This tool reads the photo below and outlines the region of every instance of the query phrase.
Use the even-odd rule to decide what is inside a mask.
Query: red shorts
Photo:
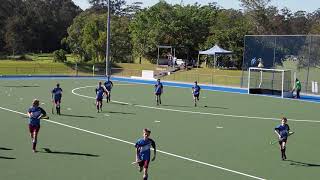
[[[279,143],[281,146],[283,142],[287,143],[287,138],[283,139],[281,139],[280,138]]]
[[[35,132],[38,133],[40,129],[40,125],[38,126],[36,126],[29,124],[29,132],[31,133]]]
[[[55,99],[54,102],[56,104],[61,104],[61,99]]]
[[[140,167],[143,167],[147,169],[149,165],[149,160],[142,160],[138,163]]]

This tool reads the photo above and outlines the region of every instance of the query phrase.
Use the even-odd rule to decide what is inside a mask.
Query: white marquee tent
[[[199,67],[200,55],[209,55],[214,56],[214,67],[216,64],[216,59],[218,55],[228,55],[232,54],[232,51],[229,51],[222,48],[217,45],[216,45],[211,48],[207,50],[203,51],[199,51],[198,58],[198,65]]]

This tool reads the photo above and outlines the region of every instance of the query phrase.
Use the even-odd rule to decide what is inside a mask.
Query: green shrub
[[[65,62],[67,59],[66,55],[66,51],[65,51],[62,49],[58,50],[57,50],[53,52],[53,58],[54,62]]]

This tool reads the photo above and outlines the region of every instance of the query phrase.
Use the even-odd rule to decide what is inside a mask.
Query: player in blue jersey
[[[149,129],[143,129],[143,138],[139,139],[136,143],[135,145],[136,151],[136,161],[138,164],[140,168],[140,173],[143,169],[143,180],[147,180],[148,178],[148,169],[150,161],[151,153],[151,146],[154,150],[154,152],[153,156],[152,161],[154,161],[156,157],[156,145],[154,141],[150,138],[149,139],[151,132]]]
[[[60,103],[61,105],[62,91],[63,91],[60,87],[60,86],[59,82],[56,86],[56,88],[55,88],[51,91],[52,95],[52,101],[54,104],[56,109],[56,113],[59,115],[61,115],[61,113],[60,108],[61,110],[61,106]],[[53,114],[53,109],[52,112]]]
[[[285,117],[284,116],[281,120],[281,124],[276,127],[275,129],[275,133],[278,135],[280,148],[281,154],[281,156],[282,160],[283,160],[287,159],[286,154],[286,147],[288,136],[294,132],[290,132],[290,129],[288,124],[287,123],[287,118]]]
[[[105,81],[104,85],[106,89],[107,89],[109,93],[106,94],[106,99],[108,104],[111,100],[111,90],[113,87],[113,82],[111,81],[109,75],[107,78],[107,81]]]
[[[156,99],[156,101],[157,105],[161,104],[161,95],[163,92],[163,86],[161,82],[160,83],[160,79],[158,79],[157,82],[154,87],[155,87],[155,91],[154,91]]]
[[[103,103],[102,104],[104,94],[106,94],[109,92],[104,88],[106,87],[102,86],[102,82],[99,82],[98,86],[95,90],[96,94],[96,103],[97,111],[98,113],[102,111],[102,107]]]
[[[199,101],[200,92],[201,88],[200,87],[197,83],[197,81],[195,81],[194,84],[193,88],[192,86],[192,91],[194,102],[194,106],[197,106],[197,101]]]
[[[35,152],[36,152],[37,139],[39,130],[40,130],[40,120],[41,118],[46,116],[46,112],[40,107],[39,106],[39,100],[35,99],[36,100],[33,100],[32,106],[29,108],[27,114],[29,118],[29,128],[30,136],[32,140],[32,151]]]

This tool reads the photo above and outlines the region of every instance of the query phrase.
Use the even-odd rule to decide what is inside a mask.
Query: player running
[[[111,100],[111,90],[113,87],[113,82],[111,81],[109,75],[107,78],[107,81],[105,81],[104,85],[106,89],[107,89],[109,93],[106,94],[107,103],[109,103]]]
[[[287,118],[285,117],[284,116],[281,120],[281,124],[276,127],[275,129],[275,133],[278,135],[280,148],[281,154],[282,161],[283,160],[287,159],[286,154],[286,147],[288,136],[294,132],[290,132],[290,129],[288,124],[287,123]]]
[[[51,91],[52,95],[52,102],[55,104],[56,112],[58,115],[62,115],[61,114],[60,108],[61,109],[60,103],[61,105],[62,91],[64,91],[60,88],[60,84],[58,83],[57,82],[56,88],[55,88]],[[53,114],[53,109],[52,112]]]
[[[148,169],[150,161],[151,151],[151,146],[154,150],[154,152],[153,156],[152,161],[154,161],[156,157],[156,145],[154,141],[150,138],[149,139],[151,132],[149,129],[143,129],[143,138],[139,139],[136,143],[135,145],[136,151],[136,162],[139,166],[139,169],[140,173],[143,169],[143,180],[147,180],[148,178]]]
[[[199,101],[199,97],[201,88],[200,87],[197,83],[197,80],[196,82],[195,80],[194,85],[192,88],[192,92],[194,101],[194,105],[196,108],[197,104],[197,101]]]
[[[96,94],[96,103],[97,111],[98,113],[102,111],[102,107],[103,103],[102,104],[104,94],[106,93],[107,95],[108,91],[103,87],[101,82],[99,82],[98,86],[95,90]]]
[[[157,105],[161,104],[161,95],[163,92],[163,86],[161,82],[160,83],[160,79],[157,79],[157,82],[154,87],[155,87],[155,91],[156,101]]]
[[[46,116],[46,112],[40,107],[39,106],[39,100],[35,99],[36,100],[33,100],[32,106],[29,108],[27,114],[29,118],[29,128],[30,136],[32,140],[32,151],[35,152],[36,152],[37,139],[39,130],[40,130],[40,120],[41,118]]]

